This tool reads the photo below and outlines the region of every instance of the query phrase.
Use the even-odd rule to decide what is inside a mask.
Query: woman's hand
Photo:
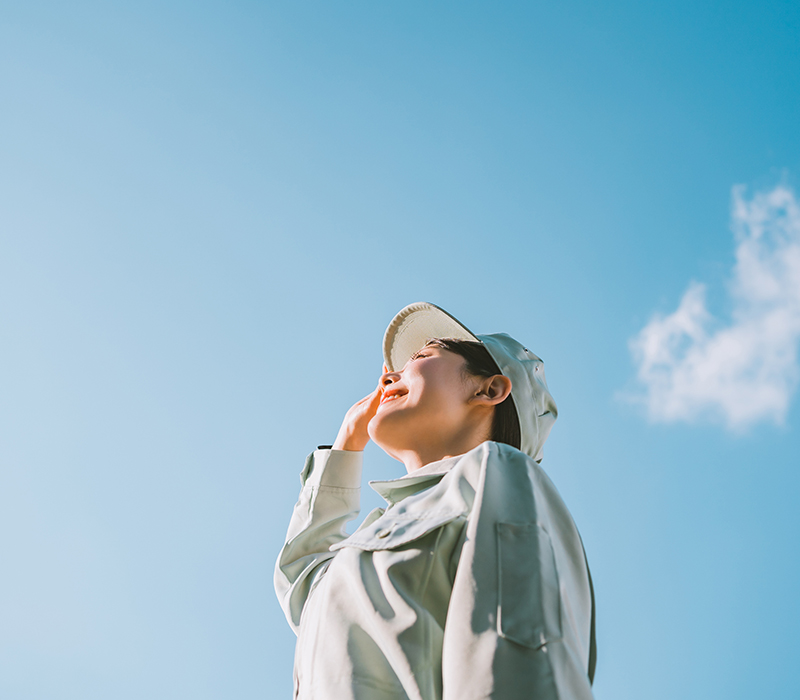
[[[383,387],[380,383],[375,390],[352,406],[347,412],[332,449],[351,451],[363,451],[370,439],[367,430],[367,426],[376,413],[382,394]]]

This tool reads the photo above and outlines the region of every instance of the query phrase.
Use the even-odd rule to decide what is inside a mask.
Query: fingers
[[[383,388],[380,383],[372,392],[360,400],[348,412],[354,416],[361,413],[374,414],[376,411],[381,399]]]
[[[382,374],[377,385],[372,392],[357,402],[352,408],[369,406],[373,411],[376,410],[385,387],[382,380],[383,375]],[[388,371],[385,365],[383,364],[384,374]]]
[[[367,427],[372,418],[376,415],[384,389],[382,376],[374,390],[351,407],[346,414],[334,444],[334,449],[341,449],[355,451],[362,451],[369,440]]]
[[[380,383],[373,392],[367,397],[368,411],[370,418],[374,415],[380,402],[382,396],[383,388]]]
[[[385,388],[383,380],[383,376],[389,371],[384,363],[383,367],[383,371],[379,378],[378,383],[376,390],[377,394],[382,394]]]
[[[371,403],[379,400],[383,390],[383,387],[380,383],[371,393],[362,399],[359,403]]]

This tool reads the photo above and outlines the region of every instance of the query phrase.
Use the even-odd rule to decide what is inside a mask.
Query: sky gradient
[[[308,452],[333,439],[346,409],[373,388],[381,369],[381,335],[396,311],[417,300],[439,304],[477,333],[508,332],[542,357],[559,411],[542,463],[571,509],[585,542],[598,598],[597,700],[796,699],[800,576],[798,341],[800,334],[800,128],[800,6],[794,2],[542,3],[110,3],[2,3],[0,26],[0,696],[12,700],[291,698],[293,635],[284,621],[270,582]],[[362,513],[381,503],[365,481],[402,475],[403,466],[368,446]]]

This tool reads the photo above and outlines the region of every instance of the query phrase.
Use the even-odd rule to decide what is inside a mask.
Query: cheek
[[[467,392],[460,378],[456,377],[451,381],[439,381],[429,384],[428,390],[423,397],[425,410],[437,416],[450,415],[459,411],[466,401]]]

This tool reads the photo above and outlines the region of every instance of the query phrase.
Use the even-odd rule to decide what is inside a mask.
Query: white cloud
[[[792,191],[783,185],[745,200],[743,186],[733,188],[732,225],[736,240],[736,260],[728,290],[732,307],[730,319],[726,323],[714,317],[707,310],[704,285],[692,282],[688,287],[676,311],[666,316],[656,315],[630,342],[630,348],[638,368],[637,375],[644,389],[639,398],[644,402],[651,420],[661,422],[692,422],[706,418],[721,419],[731,429],[743,429],[760,421],[783,423],[800,374],[798,366],[798,341],[800,337],[800,206]]]

